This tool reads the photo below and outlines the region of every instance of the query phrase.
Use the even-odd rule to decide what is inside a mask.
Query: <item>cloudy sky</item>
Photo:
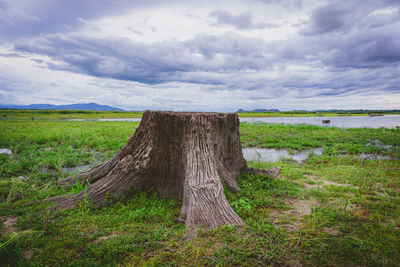
[[[234,111],[240,108],[278,108],[282,110],[305,109],[400,109],[400,0],[332,0],[328,1],[300,0],[177,1],[155,0],[0,0],[0,104],[27,104],[40,103],[63,104],[90,102],[115,106],[130,110],[159,109],[179,110]]]

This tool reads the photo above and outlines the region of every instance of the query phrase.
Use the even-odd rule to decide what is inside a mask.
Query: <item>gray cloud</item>
[[[11,57],[9,58],[14,57],[24,57],[26,56],[19,54],[21,53],[0,53],[0,57],[6,57],[4,58]]]
[[[289,50],[301,60],[305,60],[305,58],[316,60],[331,68],[347,69],[358,68],[383,68],[391,65],[396,66],[400,61],[400,36],[394,33],[400,30],[400,21],[399,10],[396,6],[379,1],[371,1],[367,0],[362,2],[353,0],[347,1],[331,1],[314,9],[311,17],[306,26],[301,32],[303,36],[291,41],[293,42],[298,51]]]
[[[79,0],[37,0],[33,1],[27,0],[2,0],[0,3],[0,35],[3,42],[7,40],[16,40],[20,38],[34,37],[39,35],[66,32],[78,27],[82,24],[82,19],[88,20],[98,18],[107,15],[114,15],[121,14],[129,10],[145,8],[149,6],[161,6],[166,4],[166,1],[158,0],[150,0],[146,1],[136,0],[87,0],[83,1]]]
[[[33,36],[16,41],[13,51],[0,54],[2,58],[28,57],[39,68],[82,74],[93,78],[93,82],[88,82],[91,88],[103,87],[103,100],[111,97],[120,103],[131,97],[148,97],[147,90],[157,90],[158,94],[145,104],[163,108],[162,99],[168,99],[168,103],[190,106],[196,93],[203,92],[207,95],[231,97],[232,101],[252,103],[283,102],[289,99],[300,99],[306,101],[313,99],[326,99],[348,98],[357,99],[365,96],[372,100],[374,95],[399,95],[400,51],[400,21],[398,1],[371,1],[342,0],[328,2],[316,7],[311,13],[309,20],[303,24],[298,34],[294,34],[287,38],[268,42],[261,38],[250,38],[256,33],[248,30],[263,29],[276,26],[263,23],[255,23],[251,13],[234,14],[227,11],[216,10],[210,13],[215,20],[215,26],[229,26],[229,31],[224,27],[215,27],[218,31],[211,33],[195,32],[191,38],[172,39],[166,38],[157,41],[147,42],[135,38],[145,38],[148,33],[140,31],[133,27],[127,28],[133,33],[132,38],[120,38],[101,35],[101,29],[95,34],[63,29],[65,23],[74,28],[77,14],[86,19],[109,14],[110,1],[103,1],[98,5],[89,1],[95,8],[84,5],[82,13],[74,7],[66,7],[65,18],[45,17],[37,9],[13,21],[9,15],[7,20],[14,23],[19,37]],[[0,97],[4,99],[16,99],[12,91],[17,81],[0,76],[4,92],[0,91]],[[284,1],[292,8],[303,5],[301,1]],[[36,27],[43,21],[54,21],[56,26]],[[23,24],[29,21],[35,29],[29,36],[24,34],[31,29]],[[0,4],[0,9],[10,14],[11,4],[4,5]],[[46,86],[62,88],[62,79]],[[122,1],[114,10],[126,8],[128,4]],[[265,4],[280,5],[276,0],[264,0]],[[76,85],[68,97],[74,96],[79,90]],[[107,90],[119,91],[117,96],[110,96]],[[46,98],[56,99],[58,95],[51,95]],[[46,11],[53,10],[47,2]],[[128,90],[140,86],[146,88]],[[205,103],[198,103],[202,107],[207,107]],[[23,82],[17,86],[24,89]],[[208,98],[211,104],[215,99]],[[45,33],[40,36],[39,29]],[[191,92],[183,97],[182,93]],[[35,17],[41,18],[36,22]]]
[[[307,35],[319,35],[327,33],[334,33],[343,34],[355,29],[358,30],[365,27],[369,28],[385,26],[385,25],[399,21],[398,9],[392,14],[373,14],[373,11],[388,8],[397,8],[399,2],[393,1],[389,1],[389,4],[382,1],[366,0],[362,1],[358,0],[334,0],[326,3],[315,8],[312,12],[310,20],[305,24],[306,28],[301,31],[302,34]]]
[[[264,42],[254,38],[247,38],[231,33],[220,36],[201,35],[187,41],[178,42],[174,41],[168,41],[152,44],[148,44],[133,42],[127,39],[95,39],[79,35],[73,35],[59,34],[40,39],[30,44],[16,44],[15,50],[26,53],[46,55],[63,64],[48,63],[49,67],[53,69],[75,71],[99,77],[107,77],[117,79],[135,81],[148,84],[155,84],[173,81],[181,81],[194,83],[217,84],[223,82],[216,80],[215,75],[246,70],[268,69],[268,58],[264,55]]]
[[[301,8],[303,5],[304,0],[248,0],[246,1],[253,2],[259,2],[271,5],[272,4],[278,5],[282,5],[288,8],[293,7],[297,8]],[[392,0],[395,1],[397,0]]]
[[[149,44],[132,41],[128,39],[102,39],[73,34],[59,34],[47,36],[28,43],[15,45],[17,51],[32,54],[42,54],[50,57],[58,63],[48,62],[48,68],[84,73],[92,76],[139,82],[152,85],[174,82],[209,85],[209,90],[258,90],[262,88],[280,88],[272,92],[276,96],[283,96],[291,91],[296,92],[299,97],[342,95],[349,91],[357,92],[360,84],[354,83],[354,77],[362,81],[367,75],[362,69],[369,68],[371,73],[380,73],[380,68],[391,74],[385,77],[386,84],[396,79],[400,60],[400,38],[390,33],[398,26],[390,24],[383,27],[379,27],[367,32],[357,31],[336,36],[326,34],[307,36],[300,36],[287,42],[277,41],[266,43],[260,39],[247,37],[234,33],[228,33],[221,35],[200,35],[185,41],[172,40]],[[327,78],[316,80],[303,74],[293,74],[288,69],[292,65],[299,65],[313,69],[326,69]],[[278,67],[286,76],[278,79],[268,79],[260,75],[249,75],[249,72],[256,73],[270,70]],[[362,82],[364,88],[374,87],[384,91],[385,87],[378,86],[382,81],[378,75],[369,79],[368,83]],[[338,75],[342,72],[348,74]]]
[[[309,35],[327,33],[342,29],[346,25],[347,17],[352,13],[348,9],[343,6],[334,4],[335,3],[330,3],[319,7],[313,10],[312,16],[309,24],[309,28],[303,32],[306,34],[311,34]]]
[[[3,1],[0,1],[0,10],[5,11],[7,10],[9,6],[8,6],[7,2]]]
[[[210,15],[216,19],[216,22],[213,24],[217,26],[222,26],[229,25],[241,30],[251,30],[255,29],[274,28],[279,26],[278,24],[272,23],[254,23],[252,14],[247,12],[246,13],[242,13],[238,15],[234,15],[227,11],[215,10]]]

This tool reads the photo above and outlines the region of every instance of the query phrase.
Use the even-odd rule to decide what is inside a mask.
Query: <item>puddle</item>
[[[392,147],[392,145],[385,145],[378,139],[376,139],[371,142],[366,143],[366,146],[372,146],[381,147],[387,149],[391,149]]]
[[[5,148],[1,148],[0,150],[0,154],[5,154],[12,155],[12,151],[9,149]]]
[[[30,179],[24,176],[18,176],[18,179],[24,182],[28,182],[29,180]]]
[[[310,150],[302,151],[291,155],[287,150],[266,149],[264,148],[243,148],[242,150],[245,159],[249,161],[273,162],[276,162],[282,159],[292,159],[298,163],[302,163],[305,160],[312,154],[321,156],[323,152],[323,148],[317,148]]]
[[[87,164],[85,165],[74,167],[69,168],[63,167],[61,169],[60,168],[61,172],[71,173],[76,172],[81,172],[89,170],[92,166],[92,164]]]
[[[68,173],[83,172],[88,170],[97,165],[89,164],[85,164],[87,165],[83,165],[74,167],[63,167],[58,170],[52,169],[43,168],[41,171],[43,172],[41,173],[52,173],[59,172]]]
[[[343,157],[358,157],[356,158],[361,159],[366,160],[364,159],[373,160],[396,160],[396,158],[394,157],[382,155],[374,154],[367,154],[363,153],[359,155],[345,154],[339,154],[334,156]]]
[[[392,159],[390,156],[385,156],[374,154],[361,154],[357,157],[360,159],[375,159],[379,160]]]

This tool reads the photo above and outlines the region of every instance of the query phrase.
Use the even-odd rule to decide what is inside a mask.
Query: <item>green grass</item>
[[[328,111],[317,112],[313,111],[291,111],[269,112],[242,112],[238,113],[239,117],[310,117],[333,116],[369,116],[370,113],[379,113],[388,115],[391,114],[399,114],[399,110],[375,111],[368,111],[355,110],[351,111],[340,111],[336,112]]]
[[[73,110],[22,110],[0,109],[0,119],[7,120],[14,119],[29,120],[55,120],[78,119],[100,119],[123,118],[141,118],[144,112],[122,111],[95,111]]]
[[[140,111],[95,111],[73,110],[22,110],[0,109],[0,119],[7,120],[55,120],[78,119],[101,119],[124,118],[141,118],[144,112]],[[238,117],[309,117],[332,116],[368,116],[368,111],[330,112],[318,112],[296,111],[282,111],[280,112],[244,112],[238,113]],[[394,114],[399,114],[399,111],[393,111],[388,111],[382,112],[387,115]]]
[[[327,112],[320,112],[322,113],[314,112],[299,112],[291,111],[293,112],[288,111],[286,112],[283,111],[279,112],[242,112],[238,113],[239,117],[311,117],[332,116],[368,116],[368,113],[347,113]]]
[[[346,129],[301,125],[241,124],[241,141],[244,146],[294,150],[303,150],[318,147],[324,147],[324,154],[320,156],[313,155],[301,165],[285,159],[275,163],[249,162],[249,167],[264,168],[279,166],[283,169],[278,179],[265,178],[259,175],[244,175],[237,181],[241,191],[237,193],[225,192],[229,202],[246,224],[242,230],[227,225],[214,230],[201,229],[193,240],[184,241],[185,226],[177,221],[182,203],[180,199],[161,199],[152,193],[138,192],[100,209],[95,209],[88,199],[72,211],[47,211],[48,203],[42,201],[48,197],[82,191],[87,184],[77,184],[70,189],[58,188],[55,182],[60,178],[68,176],[62,169],[104,161],[118,152],[138,126],[138,122],[102,122],[78,121],[21,120],[0,120],[0,148],[10,148],[13,152],[12,156],[0,155],[0,222],[16,218],[15,233],[1,234],[0,239],[0,261],[3,266],[83,266],[129,265],[166,266],[251,266],[296,264],[329,266],[393,266],[400,265],[400,164],[398,160],[363,160],[356,157],[362,153],[371,153],[399,157],[400,129]],[[365,145],[374,140],[393,147],[388,149]],[[307,204],[310,211],[302,215],[300,208]],[[7,230],[1,222],[0,232]]]
[[[347,154],[358,155],[363,153],[368,154],[391,155],[395,157],[399,157],[400,137],[400,131],[396,129],[378,128],[380,129],[360,128],[353,128],[347,129],[335,127],[323,127],[311,125],[286,125],[255,123],[243,123],[240,128],[242,145],[246,147],[258,147],[297,150],[301,150],[320,147],[325,147],[325,154],[336,155],[344,153]],[[381,146],[368,145],[368,143],[377,140],[384,145],[391,145],[392,149],[387,149]]]

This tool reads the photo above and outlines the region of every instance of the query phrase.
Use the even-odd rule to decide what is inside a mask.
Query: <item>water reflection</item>
[[[83,165],[74,167],[62,167],[58,170],[54,169],[42,168],[41,172],[44,173],[54,173],[58,172],[67,173],[78,173],[86,171],[94,167],[96,165],[90,164],[85,164],[87,165]]]
[[[0,150],[0,154],[5,154],[12,155],[12,151],[9,149],[5,148],[1,148]]]
[[[392,159],[390,156],[386,156],[374,154],[363,154],[365,153],[358,155],[358,158],[363,159],[371,159],[371,160],[375,159],[379,160]]]
[[[366,146],[370,146],[381,147],[387,149],[393,148],[392,147],[392,145],[384,145],[380,140],[376,139],[371,142],[366,143]]]
[[[251,161],[272,162],[276,162],[282,159],[291,159],[299,163],[303,162],[305,160],[312,154],[318,155],[322,155],[323,151],[323,148],[317,148],[310,150],[303,151],[293,154],[291,154],[286,150],[267,149],[263,148],[243,148],[243,155],[246,160]]]
[[[78,172],[83,172],[88,170],[92,168],[93,166],[93,164],[85,164],[87,165],[83,165],[75,167],[70,168],[64,167],[60,168],[61,172],[71,173]]]

